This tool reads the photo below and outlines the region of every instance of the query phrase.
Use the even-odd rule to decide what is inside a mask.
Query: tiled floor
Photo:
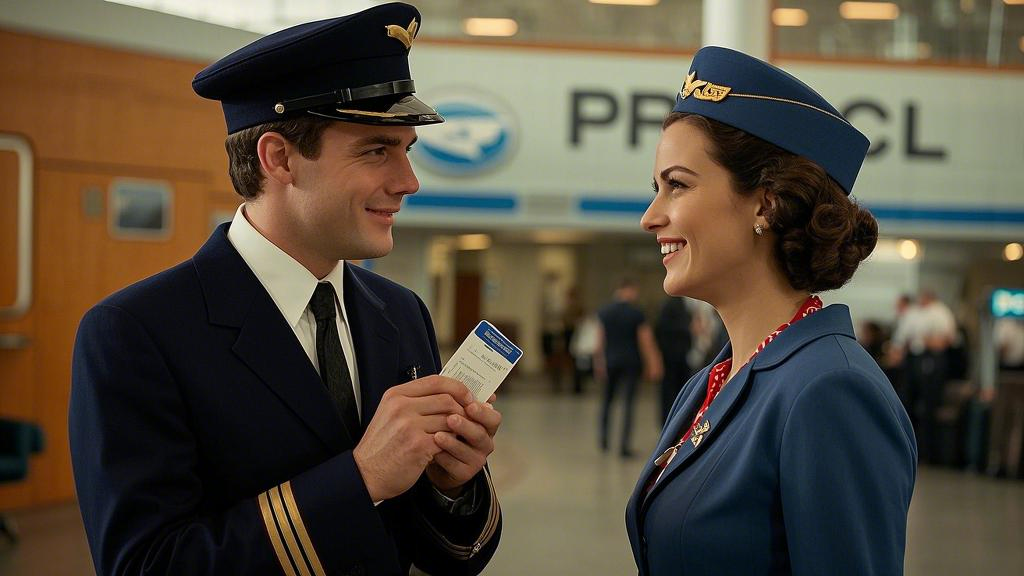
[[[619,575],[636,574],[623,525],[623,508],[641,467],[641,459],[625,460],[598,452],[596,438],[598,399],[594,392],[583,396],[557,395],[521,386],[504,394],[498,405],[505,419],[491,464],[503,506],[505,528],[497,554],[483,574],[490,576],[532,576]],[[906,563],[907,576],[976,575],[1024,575],[1024,482],[1002,480],[952,471],[923,468],[919,474],[910,516]],[[69,505],[15,514],[23,539],[15,549],[0,542],[0,576],[78,575],[91,573],[91,565],[76,507]],[[647,453],[657,437],[653,391],[647,388],[637,402],[634,445],[639,453]]]

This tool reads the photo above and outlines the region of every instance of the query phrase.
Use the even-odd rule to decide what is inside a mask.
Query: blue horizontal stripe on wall
[[[412,208],[431,208],[475,210],[509,212],[515,210],[518,203],[516,197],[509,195],[495,195],[489,192],[482,195],[419,193],[405,197],[405,206]]]
[[[1008,209],[1004,210],[966,207],[950,208],[920,206],[864,204],[878,220],[893,220],[923,222],[942,222],[990,224],[1024,224],[1024,211]],[[648,200],[613,198],[582,198],[579,202],[579,209],[582,213],[629,216],[641,216],[650,204]]]
[[[579,201],[579,210],[584,213],[620,214],[625,215],[642,215],[646,210],[650,202],[649,200],[622,199],[602,198],[584,198]]]
[[[894,220],[924,222],[944,222],[994,224],[1024,224],[1024,211],[1018,210],[998,210],[982,208],[971,208],[967,207],[953,208],[924,207],[892,205],[878,205],[866,204],[866,206],[878,220]]]

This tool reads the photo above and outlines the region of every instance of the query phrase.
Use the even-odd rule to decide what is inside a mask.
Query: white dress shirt
[[[314,369],[319,373],[319,366],[316,353],[316,319],[308,305],[319,281],[331,282],[336,293],[338,331],[352,381],[357,410],[361,419],[361,398],[356,359],[344,303],[343,260],[322,279],[317,279],[309,270],[271,242],[252,226],[245,216],[243,203],[236,211],[227,234],[229,240],[269,294],[309,358]]]

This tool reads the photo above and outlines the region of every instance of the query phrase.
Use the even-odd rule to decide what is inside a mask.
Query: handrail
[[[24,315],[31,305],[33,280],[32,276],[33,202],[34,191],[33,184],[33,153],[27,140],[21,136],[10,134],[0,134],[0,150],[12,150],[18,157],[19,176],[18,181],[19,186],[17,244],[17,287],[15,300],[12,305],[0,308],[0,318],[12,318]]]

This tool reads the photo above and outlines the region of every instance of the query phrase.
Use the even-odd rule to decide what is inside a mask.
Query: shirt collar
[[[229,240],[266,290],[291,327],[296,328],[306,309],[319,280],[306,268],[274,244],[253,227],[244,214],[244,203],[236,211],[227,234]],[[343,302],[343,260],[322,279],[331,283],[336,291],[339,302]]]

